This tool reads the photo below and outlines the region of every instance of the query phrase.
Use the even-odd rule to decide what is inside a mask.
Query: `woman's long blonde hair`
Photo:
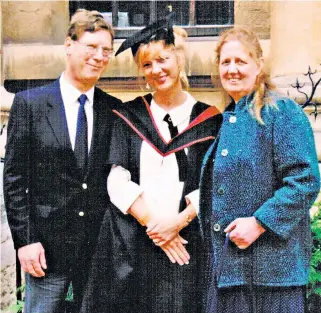
[[[257,36],[251,29],[243,27],[237,26],[235,28],[229,29],[225,31],[221,34],[216,47],[216,63],[218,67],[220,59],[221,50],[224,44],[230,41],[238,40],[249,52],[250,57],[259,65],[260,60],[263,56],[263,52]],[[268,74],[262,69],[260,73],[258,74],[254,88],[254,105],[250,109],[251,113],[253,114],[260,124],[264,124],[261,115],[261,111],[264,106],[268,105],[276,107],[276,104],[272,102],[268,95],[270,90],[274,90],[275,88],[274,84],[272,83]]]
[[[188,79],[185,71],[186,57],[187,52],[186,51],[185,41],[187,37],[186,31],[182,28],[178,27],[173,28],[175,40],[174,44],[166,45],[163,40],[157,41],[152,41],[146,44],[141,44],[137,52],[134,57],[136,64],[138,68],[139,74],[141,73],[142,65],[145,58],[151,55],[159,54],[159,47],[150,45],[153,43],[158,43],[158,42],[162,43],[165,49],[173,49],[176,55],[179,66],[180,72],[180,79],[184,87],[187,88],[189,87]]]

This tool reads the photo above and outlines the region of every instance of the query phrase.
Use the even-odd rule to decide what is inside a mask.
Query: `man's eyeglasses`
[[[74,41],[74,42],[79,44],[85,47],[86,54],[90,56],[94,56],[101,48],[103,58],[107,58],[110,59],[114,54],[114,50],[105,47],[99,46],[98,46],[87,44],[82,43],[78,41]]]

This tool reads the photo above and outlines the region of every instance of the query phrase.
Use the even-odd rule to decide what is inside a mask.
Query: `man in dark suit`
[[[89,269],[90,257],[93,253],[105,208],[109,200],[106,185],[107,178],[110,168],[107,162],[112,116],[111,108],[120,105],[120,101],[95,87],[96,83],[108,64],[113,48],[113,31],[111,27],[97,11],[78,10],[71,19],[65,43],[67,57],[66,68],[60,78],[50,85],[26,91],[16,94],[9,118],[7,146],[4,171],[4,193],[8,219],[21,265],[26,274],[26,286],[25,313],[57,313],[64,312],[65,299],[69,284],[72,283],[74,300],[77,308],[82,298],[82,293]]]

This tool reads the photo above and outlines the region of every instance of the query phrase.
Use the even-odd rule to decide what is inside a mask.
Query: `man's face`
[[[77,41],[73,41],[70,37],[66,38],[65,44],[67,51],[67,68],[66,70],[68,78],[77,85],[94,85],[98,80],[102,74],[109,62],[109,58],[108,53],[112,51],[112,37],[108,30],[99,30],[93,33],[89,32],[84,32]]]

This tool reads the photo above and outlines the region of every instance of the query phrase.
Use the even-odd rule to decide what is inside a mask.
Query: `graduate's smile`
[[[167,79],[167,75],[163,75],[165,76],[158,77],[157,76],[154,80],[155,83],[159,84],[163,84],[165,83]]]
[[[242,79],[239,77],[229,77],[228,80],[231,84],[236,84]]]
[[[164,48],[163,43],[153,43],[153,45],[149,47],[150,51],[147,51],[143,58],[141,66],[143,73],[148,84],[156,90],[168,90],[175,87],[179,81],[179,73],[180,73],[176,55],[174,51],[168,48]]]

